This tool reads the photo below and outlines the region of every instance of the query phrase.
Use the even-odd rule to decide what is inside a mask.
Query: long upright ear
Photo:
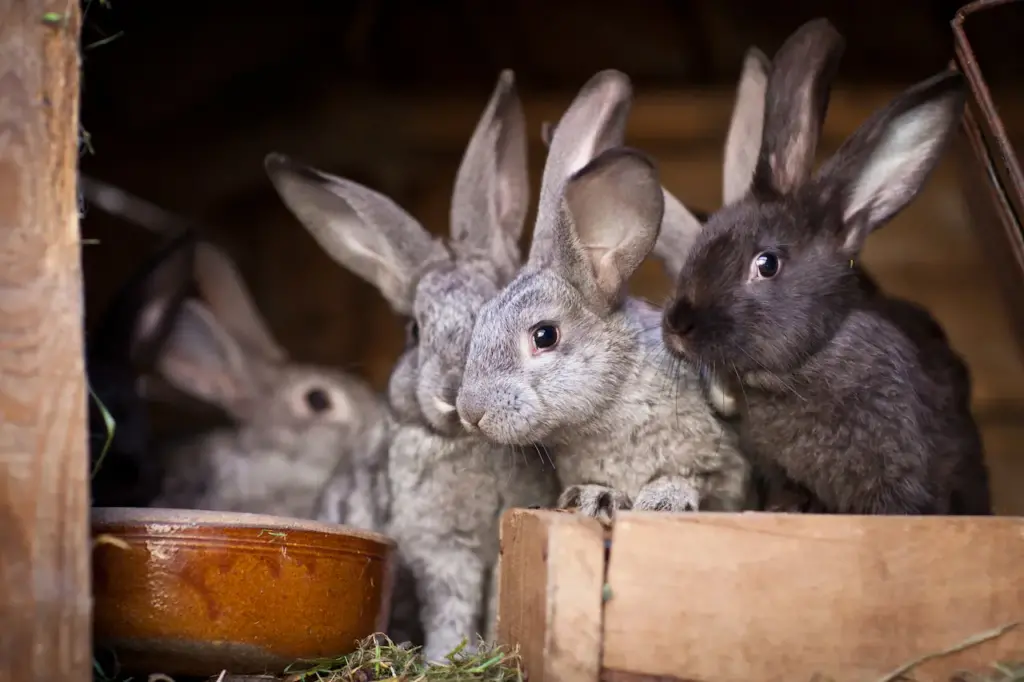
[[[417,221],[386,196],[356,183],[324,173],[294,161],[282,154],[272,153],[265,158],[266,171],[285,204],[333,259],[378,288],[396,312],[408,315],[411,311],[416,283],[423,266],[447,258],[447,251]]]
[[[684,263],[703,226],[701,219],[687,208],[683,203],[667,190],[663,188],[664,209],[660,232],[653,248],[653,255],[660,260],[667,275],[673,280],[677,278]]]
[[[557,233],[565,182],[602,152],[622,144],[632,100],[632,87],[629,78],[620,71],[609,69],[597,73],[586,82],[556,125],[547,127],[550,143],[542,177],[537,217],[529,255],[530,267],[541,267],[550,262]]]
[[[661,261],[667,275],[672,281],[676,279],[707,217],[706,215],[698,215],[689,209],[669,191],[663,188],[664,213],[660,231],[653,249],[653,255]],[[550,146],[554,128],[552,123],[546,121],[541,124],[541,139],[546,146]],[[757,148],[752,153],[756,160]],[[760,136],[758,132],[758,144]]]
[[[138,371],[145,372],[151,368],[168,336],[194,281],[193,277],[197,245],[197,234],[191,230],[185,230],[172,239],[157,255],[152,266],[142,277],[139,287],[143,303],[134,322],[131,351],[132,362]]]
[[[232,337],[249,350],[272,362],[281,362],[287,359],[287,353],[276,341],[254,302],[236,265],[224,251],[207,241],[201,241],[196,247],[196,281],[201,295],[213,313]]]
[[[815,195],[840,202],[842,222],[842,249],[851,254],[857,253],[869,233],[886,222],[906,206],[920,191],[939,160],[962,117],[966,95],[965,80],[959,72],[950,70],[935,75],[909,88],[886,107],[874,113],[842,146],[822,168],[815,180]]]
[[[451,231],[454,248],[460,252],[467,250],[483,253],[509,278],[513,275],[520,263],[518,241],[521,235],[529,204],[529,188],[525,115],[516,89],[513,70],[503,70],[500,75],[492,96],[470,140],[457,173],[451,207]]]
[[[730,204],[743,197],[749,189],[761,146],[767,84],[770,65],[768,58],[757,47],[750,47],[746,53],[736,93],[736,98],[725,143],[723,175],[723,204]]]
[[[158,372],[170,383],[180,390],[201,400],[235,411],[239,405],[252,397],[257,390],[244,351],[219,323],[211,311],[196,300],[189,300],[184,303],[156,365]]]
[[[664,201],[658,173],[652,161],[640,151],[619,147],[604,151],[565,183],[558,230],[554,245],[554,268],[576,286],[593,307],[603,313],[616,307],[624,295],[627,282],[653,248],[659,233],[664,206]]]
[[[765,94],[763,136],[753,180],[754,191],[779,194],[791,193],[805,182],[812,172],[821,129],[827,110],[831,86],[846,42],[827,19],[815,19],[804,24],[793,33],[780,48],[772,61]]]
[[[145,372],[151,367],[157,353],[170,332],[170,328],[192,284],[193,262],[196,237],[194,232],[187,230],[179,233],[168,241],[134,273],[117,291],[88,338],[88,352],[91,363],[129,367],[138,372]]]

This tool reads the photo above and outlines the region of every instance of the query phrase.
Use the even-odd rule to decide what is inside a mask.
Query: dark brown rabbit
[[[768,506],[775,509],[872,514],[991,514],[988,482],[978,430],[969,409],[970,381],[965,363],[949,345],[941,326],[919,305],[886,297],[856,263],[866,236],[892,218],[919,193],[960,121],[966,95],[962,77],[954,72],[943,72],[915,85],[870,117],[813,176],[814,154],[828,102],[828,90],[845,42],[826,19],[807,22],[786,41],[773,60],[766,93],[764,136],[751,188],[745,197],[712,215],[697,237],[679,276],[676,293],[663,318],[665,342],[672,352],[698,365],[715,367],[730,377],[741,406],[741,431],[745,446],[770,482]]]

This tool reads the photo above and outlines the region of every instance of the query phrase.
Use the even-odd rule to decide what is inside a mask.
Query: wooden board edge
[[[1010,567],[1024,565],[1024,517],[896,517],[792,515],[748,512],[684,514],[630,512],[619,515],[614,528],[607,577],[611,600],[606,604],[601,679],[613,682],[676,682],[693,679],[770,680],[812,679],[817,673],[837,682],[874,678],[916,661],[908,674],[920,682],[945,682],[961,671],[989,674],[993,663],[1024,663],[1024,583]],[[775,576],[793,575],[789,585],[773,583],[772,592],[790,594],[788,613],[818,597],[824,605],[836,594],[847,590],[864,597],[864,604],[853,598],[853,613],[840,614],[829,608],[829,622],[848,621],[847,636],[830,638],[825,647],[803,640],[786,652],[785,634],[775,630],[778,641],[770,649],[743,638],[780,612],[778,605],[762,604],[764,571],[772,572],[771,563],[787,565],[795,555],[810,557],[840,542],[859,548],[849,553],[852,581],[836,581],[816,574],[813,564]],[[687,581],[702,577],[702,594],[723,595],[713,604],[716,623],[709,622],[707,599],[690,614],[691,623],[659,621],[657,630],[674,633],[658,642],[636,636],[628,647],[621,633],[647,629],[660,614],[651,612],[651,605],[669,602],[680,615],[688,610]],[[723,550],[736,552],[736,561],[714,563],[732,567],[721,573],[687,569],[685,560],[663,563],[652,549],[684,546],[683,556],[720,555]],[[836,656],[856,660],[857,669],[807,670],[807,656],[821,655],[823,647]],[[751,605],[739,609],[747,622],[729,629],[735,642],[715,642],[715,628],[740,620],[718,612],[717,605],[733,601],[721,611],[735,611],[735,603]],[[651,575],[652,563],[672,573],[672,586],[681,585],[675,597]],[[918,603],[878,603],[877,594],[884,593],[898,601],[901,584],[914,593]],[[920,608],[922,600],[932,604],[932,618],[915,621],[900,614]],[[642,579],[625,590],[623,578],[631,566],[641,566]],[[893,645],[880,646],[878,637],[863,637],[862,632],[890,632]],[[892,533],[895,540],[912,540],[908,545],[865,542]],[[694,662],[704,656],[728,663],[727,670]],[[878,658],[859,660],[873,646]],[[743,536],[757,547],[752,560]],[[633,617],[643,628],[621,627]],[[951,584],[963,584],[962,593],[950,592]],[[744,592],[756,591],[758,598],[742,599]],[[632,596],[615,603],[619,590]],[[747,573],[761,560],[758,576]],[[713,543],[706,541],[720,530],[722,535]],[[688,638],[677,632],[691,630]]]
[[[603,609],[602,590],[605,570],[604,531],[595,520],[562,512],[513,509],[503,514],[500,536],[500,591],[497,628],[499,643],[518,648],[531,682],[597,682],[600,671]]]

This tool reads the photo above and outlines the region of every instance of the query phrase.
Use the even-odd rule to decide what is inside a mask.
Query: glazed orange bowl
[[[342,655],[355,649],[356,641],[386,629],[395,559],[395,542],[384,536],[348,527],[263,515],[165,509],[97,508],[92,513],[93,551],[94,639],[97,646],[112,650],[122,671],[133,673],[164,673],[170,675],[215,675],[226,669],[233,673],[280,672],[298,660]]]

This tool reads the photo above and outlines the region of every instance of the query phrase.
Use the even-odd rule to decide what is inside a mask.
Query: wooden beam
[[[438,155],[453,156],[456,164],[485,105],[488,93],[397,93],[354,87],[326,94],[318,106],[302,108],[280,118],[250,125],[241,122],[230,129],[189,130],[177,143],[160,137],[148,147],[143,140],[124,140],[124,155],[118,154],[120,143],[107,143],[109,158],[117,157],[116,177],[104,178],[118,183],[138,176],[169,194],[152,198],[177,205],[195,205],[195,194],[216,202],[266,184],[262,160],[268,151],[283,151],[320,167],[363,166],[370,168],[402,168],[409,173],[436,173]],[[734,89],[636,91],[626,141],[658,155],[686,156],[696,149],[722,147],[734,100]],[[899,88],[835,88],[823,132],[823,146],[835,147],[871,114],[898,94]],[[542,120],[557,120],[574,96],[573,92],[532,93],[525,84],[520,88],[532,139],[531,157],[540,160],[545,154],[539,135]],[[1003,118],[1010,135],[1024,135],[1024,96],[997,93]]]
[[[91,676],[88,502],[80,260],[76,193],[79,87],[79,3],[66,1],[24,0],[0,3],[0,625],[0,680],[86,682]]]

